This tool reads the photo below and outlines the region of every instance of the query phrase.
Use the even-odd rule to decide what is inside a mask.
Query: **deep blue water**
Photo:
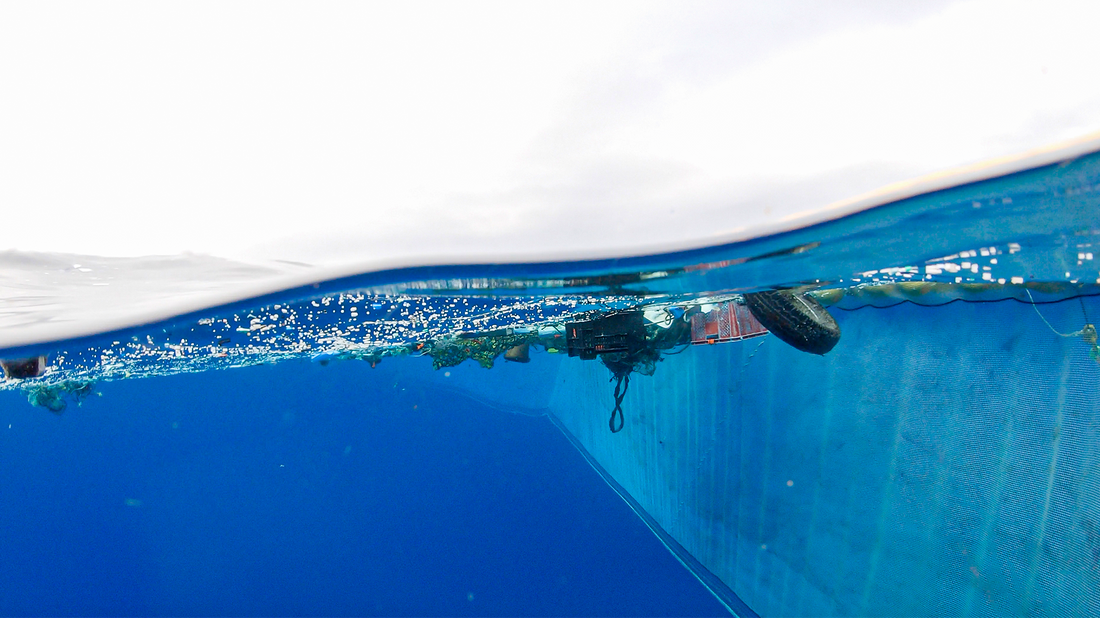
[[[546,418],[503,412],[423,384],[421,373],[433,371],[425,359],[406,359],[371,367],[362,362],[319,364],[299,362],[101,384],[100,395],[58,416],[27,404],[23,393],[0,391],[0,615],[682,615],[724,615],[724,608],[674,557]]]

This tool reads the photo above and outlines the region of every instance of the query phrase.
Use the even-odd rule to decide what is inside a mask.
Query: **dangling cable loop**
[[[616,433],[622,430],[625,422],[621,406],[629,384],[629,374],[615,375],[611,380],[617,380],[613,395],[615,400],[615,406],[611,414],[609,422],[609,428],[612,433]],[[616,426],[616,417],[618,417],[618,425]]]

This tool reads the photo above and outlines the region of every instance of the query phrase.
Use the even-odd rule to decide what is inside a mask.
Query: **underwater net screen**
[[[1095,324],[1100,315],[1100,156],[1093,153],[971,183],[957,184],[786,232],[735,243],[663,254],[556,263],[436,265],[359,273],[207,307],[165,319],[57,340],[20,340],[34,325],[64,320],[36,290],[42,277],[68,277],[70,287],[93,285],[113,266],[9,254],[4,262],[8,288],[1,315],[5,402],[13,419],[31,413],[65,420],[108,404],[101,390],[118,381],[165,381],[171,376],[272,365],[296,372],[354,371],[368,387],[342,406],[365,406],[408,389],[443,393],[494,409],[536,416],[553,423],[694,577],[735,615],[1094,615],[1100,612],[1100,357]],[[147,498],[127,498],[127,507],[152,508],[158,488],[146,486]],[[20,435],[12,429],[4,438],[13,452]]]

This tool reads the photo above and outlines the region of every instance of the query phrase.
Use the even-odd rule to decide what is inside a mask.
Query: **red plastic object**
[[[691,326],[692,344],[710,344],[722,342],[738,341],[767,334],[767,329],[756,319],[745,305],[731,301],[722,303],[712,310],[705,313],[698,313],[692,316]]]

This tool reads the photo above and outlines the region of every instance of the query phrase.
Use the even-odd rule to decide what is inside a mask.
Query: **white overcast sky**
[[[129,256],[189,251],[242,259],[286,259],[322,264],[355,263],[393,256],[484,254],[532,255],[710,239],[918,175],[1100,131],[1100,1],[721,2],[627,3],[105,2],[6,2],[0,9],[0,249]]]

